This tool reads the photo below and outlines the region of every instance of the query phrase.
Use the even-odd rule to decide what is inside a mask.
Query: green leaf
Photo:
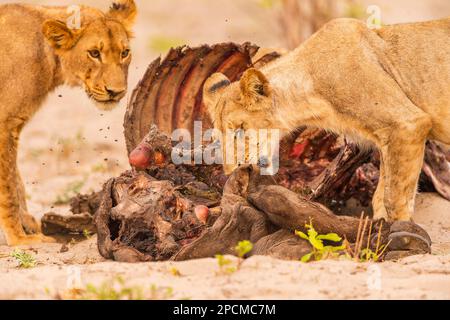
[[[231,260],[227,259],[222,255],[219,255],[219,254],[215,256],[217,260],[219,267],[221,267],[221,268],[227,265],[231,264]]]
[[[304,233],[300,231],[295,231],[295,234],[301,238],[307,240],[309,240],[308,236]]]
[[[318,235],[317,231],[316,231],[311,225],[308,231],[308,235],[310,239],[313,238],[315,239]]]
[[[335,252],[344,251],[346,248],[346,246],[344,245],[340,246],[327,246],[323,249],[330,251],[331,252]]]
[[[316,237],[311,237],[310,235],[309,241],[312,246],[316,249],[320,251],[324,249],[324,246],[322,241],[317,239]]]
[[[238,243],[238,244],[235,248],[235,252],[237,253],[238,257],[242,258],[247,254],[252,251],[253,247],[253,245],[250,241],[246,240]]]
[[[305,255],[301,258],[301,262],[306,263],[310,261],[313,254],[314,253],[310,253]]]
[[[317,236],[317,239],[321,240],[325,240],[334,242],[338,242],[342,241],[342,238],[338,235],[335,233],[331,233],[326,235],[321,235]]]
[[[236,267],[229,267],[225,269],[226,273],[230,273],[228,274],[234,273],[238,270],[237,269]]]

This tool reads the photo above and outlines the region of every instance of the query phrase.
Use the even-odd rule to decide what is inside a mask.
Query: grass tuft
[[[81,289],[75,288],[67,291],[58,298],[65,300],[105,300],[109,301],[118,300],[167,300],[173,298],[174,295],[172,287],[159,287],[152,285],[147,289],[140,286],[128,286],[123,278],[119,276],[114,278],[113,280],[103,282],[101,285],[97,286],[90,284],[86,285],[86,287]]]
[[[29,268],[33,268],[37,265],[36,260],[33,255],[30,254],[18,249],[16,249],[11,253],[11,257],[13,257],[17,261],[19,269],[20,268],[29,269]]]

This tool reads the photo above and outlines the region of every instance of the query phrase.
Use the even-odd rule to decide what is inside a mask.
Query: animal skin
[[[381,155],[381,168],[380,181],[373,200],[374,218],[383,218],[393,221],[410,221],[412,216],[419,177],[423,163],[425,143],[428,138],[450,144],[450,18],[427,22],[385,26],[377,30],[370,29],[362,22],[352,19],[339,19],[331,21],[298,48],[279,59],[258,70],[252,69],[246,71],[239,82],[232,83],[222,74],[214,74],[205,83],[203,97],[215,127],[223,133],[218,137],[224,145],[227,129],[235,131],[253,129],[278,128],[284,137],[302,126],[318,127],[352,138],[363,146],[379,148]],[[236,168],[236,164],[225,165],[225,171],[229,173]]]
[[[24,187],[16,165],[19,136],[22,129],[43,103],[48,94],[60,85],[81,86],[101,110],[111,110],[126,95],[128,69],[131,59],[129,43],[131,36],[131,29],[137,13],[136,5],[133,0],[119,0],[113,3],[109,11],[104,13],[97,9],[81,6],[80,10],[81,24],[79,29],[69,28],[68,20],[73,13],[66,7],[48,7],[28,5],[10,4],[0,6],[0,42],[6,54],[0,61],[0,227],[5,234],[8,245],[20,245],[52,240],[43,236],[40,232],[40,226],[27,211]]]

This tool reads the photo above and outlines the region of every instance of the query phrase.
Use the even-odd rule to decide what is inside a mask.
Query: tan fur
[[[0,226],[5,235],[9,245],[27,244],[48,239],[40,235],[38,223],[27,213],[24,188],[16,164],[19,135],[22,129],[42,104],[48,94],[60,85],[82,86],[101,109],[111,109],[125,94],[127,87],[127,77],[131,54],[124,54],[129,48],[130,28],[136,15],[136,7],[133,0],[121,0],[113,4],[109,12],[105,13],[93,8],[81,7],[81,28],[77,30],[68,29],[66,22],[71,13],[64,7],[47,7],[11,4],[0,6],[0,41],[4,54],[0,62]],[[98,50],[100,54],[99,58],[93,57],[93,50]]]
[[[324,128],[351,137],[365,144],[377,147],[381,152],[382,164],[380,181],[373,203],[376,218],[387,218],[391,220],[411,220],[419,176],[423,162],[425,141],[433,139],[450,144],[450,18],[437,21],[387,26],[379,30],[369,30],[363,22],[351,19],[340,19],[330,22],[297,49],[259,70],[248,70],[239,83],[227,84],[223,75],[214,74],[206,83],[204,89],[204,100],[218,130],[246,128],[279,128],[285,136],[302,125]],[[230,172],[236,166],[225,166],[226,172]]]

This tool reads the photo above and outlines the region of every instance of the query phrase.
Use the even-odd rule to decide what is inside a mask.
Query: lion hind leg
[[[431,127],[431,120],[425,116],[422,120],[418,120],[417,125],[422,126],[424,130],[417,130],[413,132],[404,128],[400,128],[391,133],[391,138],[387,145],[383,146],[381,150],[385,170],[384,203],[390,220],[397,221],[411,221],[414,210],[414,201],[416,196],[419,177],[423,164],[426,138]]]
[[[387,218],[392,221],[410,221],[414,210],[414,202],[417,191],[418,182],[424,158],[425,143],[432,129],[433,124],[430,116],[412,102],[390,76],[379,66],[368,63],[362,67],[360,71],[366,80],[364,94],[356,94],[354,99],[344,100],[345,104],[340,105],[336,111],[341,114],[345,120],[350,118],[352,122],[349,126],[356,124],[367,138],[373,141],[380,151],[382,165],[380,182],[373,200],[375,218]]]
[[[380,156],[380,165],[379,180],[377,188],[375,193],[373,197],[372,203],[374,215],[373,218],[377,220],[379,219],[383,219],[388,220],[388,214],[385,205],[384,201],[385,185],[384,181],[385,177],[385,171],[383,162]]]

